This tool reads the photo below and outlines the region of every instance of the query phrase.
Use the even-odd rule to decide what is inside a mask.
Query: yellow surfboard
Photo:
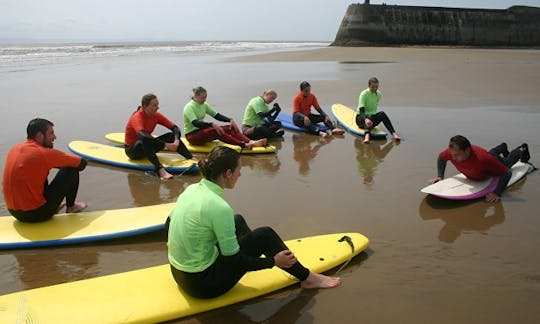
[[[174,319],[225,306],[269,293],[296,283],[296,279],[277,267],[247,273],[235,287],[220,297],[209,299],[196,299],[185,294],[178,286],[172,277],[169,264],[149,268],[29,290],[0,296],[0,323],[112,323],[155,323]],[[318,273],[326,271],[337,266],[365,249],[370,242],[366,237],[357,233],[340,233],[309,237],[285,242],[288,246],[305,266]],[[339,241],[344,236],[349,236],[354,246],[354,251],[345,240]]]
[[[251,149],[243,149],[239,146],[225,143],[216,140],[202,145],[193,145],[188,142],[185,138],[181,138],[181,139],[189,151],[193,153],[209,153],[214,147],[219,146],[226,146],[235,150],[243,154],[252,154],[269,153],[273,153],[276,151],[276,147],[272,145],[264,146],[266,147],[255,147]],[[109,133],[105,135],[106,139],[114,143],[120,144],[124,144],[124,133]]]
[[[97,211],[63,214],[57,214],[47,221],[39,223],[26,223],[20,222],[11,216],[0,217],[0,249],[29,248],[81,243],[137,235],[163,229],[166,220],[175,203],[157,205],[111,210]]]
[[[123,148],[86,141],[73,141],[68,144],[68,149],[73,153],[89,160],[115,166],[143,170],[154,171],[155,167],[147,159],[133,160],[127,157]],[[186,159],[175,152],[168,152],[168,154],[157,154],[161,163],[168,172],[198,171],[197,161]]]
[[[335,118],[338,123],[345,128],[350,132],[356,135],[364,137],[365,133],[364,129],[358,127],[355,120],[356,118],[356,111],[344,105],[340,104],[333,104],[332,107],[332,112]],[[379,139],[386,138],[387,133],[376,127],[371,130],[371,137],[375,139]]]

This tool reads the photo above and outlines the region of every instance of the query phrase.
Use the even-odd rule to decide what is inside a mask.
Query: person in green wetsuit
[[[375,77],[371,77],[368,82],[368,88],[362,91],[359,97],[356,119],[355,120],[358,127],[364,129],[365,133],[364,140],[366,144],[370,142],[371,130],[381,122],[382,122],[392,135],[394,139],[399,142],[400,138],[393,127],[392,123],[386,113],[382,111],[377,112],[379,102],[382,95],[378,89],[379,87],[379,80]]]
[[[275,137],[283,136],[284,132],[283,130],[279,130],[281,127],[281,122],[275,120],[281,111],[278,103],[274,103],[273,108],[269,109],[267,105],[273,102],[277,97],[276,91],[272,90],[266,90],[262,95],[251,99],[245,109],[242,130],[243,134],[251,139],[256,140],[264,138],[269,139]]]
[[[241,163],[239,153],[227,147],[221,146],[213,149],[206,159],[199,161],[200,169],[204,177],[200,182],[190,185],[179,197],[170,217],[168,237],[168,257],[172,274],[178,285],[189,295],[199,298],[214,298],[233,288],[246,272],[270,268],[277,266],[300,280],[302,288],[331,288],[341,285],[341,279],[311,272],[300,263],[275,231],[269,227],[263,227],[251,230],[241,215],[235,215],[231,207],[222,197],[225,189],[233,189],[240,175]]]
[[[266,139],[252,140],[244,135],[239,129],[237,125],[233,119],[216,112],[210,105],[206,103],[207,95],[207,91],[202,87],[197,87],[193,89],[193,97],[184,107],[183,113],[185,136],[189,143],[196,145],[202,145],[213,140],[217,139],[229,144],[236,145],[250,149],[254,147],[264,146],[268,143]],[[228,125],[220,125],[214,122],[204,122],[204,116],[209,115],[218,121],[230,123]]]

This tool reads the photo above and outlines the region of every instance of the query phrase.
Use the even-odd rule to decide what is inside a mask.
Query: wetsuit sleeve
[[[171,129],[174,135],[175,140],[176,139],[180,139],[181,135],[181,133],[179,127],[176,125],[174,125]]]
[[[364,108],[363,106],[358,108],[358,112],[359,118],[361,118],[363,121],[366,117],[365,112],[365,106]]]
[[[214,117],[216,120],[224,122],[230,122],[231,120],[231,118],[229,118],[219,113],[217,113]]]
[[[447,161],[439,157],[437,160],[437,172],[439,178],[444,179],[444,175],[447,162]]]
[[[507,169],[509,170],[499,178],[499,181],[497,186],[493,193],[498,194],[496,195],[501,196],[503,191],[505,190],[512,175],[512,171],[511,169]]]
[[[86,168],[87,164],[87,160],[83,158],[81,158],[81,161],[78,167],[78,170],[81,171],[82,171]]]
[[[315,95],[313,95],[313,100],[312,104],[313,106],[322,117],[326,117],[326,113],[323,110],[319,104],[317,99]]]
[[[230,256],[224,256],[224,262],[230,265],[235,267],[239,267],[248,271],[254,271],[268,268],[272,268],[274,265],[274,261],[273,257],[266,257],[262,258],[260,257],[256,257],[248,256],[240,251],[235,254]]]
[[[195,120],[192,121],[193,126],[194,126],[200,129],[208,128],[212,127],[212,123],[208,122],[200,121],[195,119]]]

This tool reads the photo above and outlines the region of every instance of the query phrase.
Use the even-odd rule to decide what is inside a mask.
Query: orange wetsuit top
[[[306,116],[310,114],[312,105],[320,114],[322,110],[318,102],[316,97],[313,93],[309,93],[305,98],[303,94],[304,93],[300,92],[295,95],[293,102],[293,109],[292,113],[293,115],[297,112],[299,112]]]
[[[44,188],[49,172],[52,168],[69,167],[78,167],[81,162],[81,158],[75,155],[70,154],[51,148],[44,147],[32,139],[30,139],[25,142],[16,145],[8,152],[3,174],[3,193],[7,208],[11,210],[17,210],[28,211],[36,209],[46,203],[44,195]]]
[[[159,124],[171,130],[175,124],[162,114],[157,112],[153,115],[149,115],[144,112],[142,108],[134,112],[128,121],[125,128],[125,145],[129,146],[133,144],[138,138],[137,132],[144,130],[149,134],[152,134],[157,124]]]

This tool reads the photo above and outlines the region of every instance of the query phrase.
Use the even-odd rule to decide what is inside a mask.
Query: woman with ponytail
[[[216,112],[210,105],[206,103],[207,93],[203,87],[195,87],[193,91],[192,99],[186,104],[183,111],[184,127],[186,138],[192,145],[202,145],[213,140],[218,139],[226,143],[251,149],[252,147],[263,146],[267,144],[267,139],[253,140],[242,134],[234,120],[221,114]],[[229,123],[229,125],[220,125],[214,122],[204,122],[204,117],[208,114],[216,120]]]
[[[126,125],[125,132],[125,153],[131,159],[138,160],[146,157],[154,166],[161,179],[168,179],[173,178],[171,174],[167,172],[160,162],[156,154],[159,151],[164,149],[178,153],[188,159],[194,158],[180,139],[180,129],[170,120],[158,111],[159,107],[159,102],[157,96],[153,94],[147,94],[142,97],[141,104],[131,116]],[[151,135],[158,123],[172,131],[158,137],[154,137]]]
[[[189,186],[179,197],[175,207],[171,213],[168,238],[168,257],[173,277],[180,287],[191,296],[199,298],[212,298],[223,294],[232,288],[247,271],[254,271],[277,266],[300,280],[302,288],[331,288],[341,285],[341,279],[311,272],[300,263],[275,231],[269,227],[262,227],[251,231],[241,215],[235,215],[231,207],[222,197],[224,189],[233,189],[240,175],[241,164],[238,152],[226,147],[215,147],[207,158],[199,162],[200,169],[204,177],[200,182]]]

